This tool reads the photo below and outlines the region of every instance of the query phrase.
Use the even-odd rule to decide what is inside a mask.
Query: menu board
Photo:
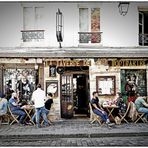
[[[106,95],[115,95],[116,94],[115,89],[116,91],[115,86],[115,76],[97,76],[96,79],[96,89],[98,90],[96,90],[98,93],[98,95],[103,95],[101,96]]]

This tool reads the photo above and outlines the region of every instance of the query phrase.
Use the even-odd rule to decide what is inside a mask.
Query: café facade
[[[148,2],[129,2],[125,3],[119,2],[101,2],[97,1],[91,2],[86,1],[82,2],[75,1],[65,2],[67,1],[56,2],[53,1],[49,2],[0,2],[0,19],[2,20],[0,24],[0,91],[6,94],[8,100],[12,90],[19,92],[20,99],[30,101],[32,93],[36,88],[36,84],[40,83],[46,94],[50,92],[54,95],[54,105],[50,112],[51,117],[58,120],[62,118],[89,117],[90,113],[88,104],[92,96],[93,90],[99,93],[100,102],[109,101],[115,99],[117,92],[121,92],[125,102],[130,100],[134,101],[138,93],[141,95],[148,95],[148,31],[147,27],[148,21]],[[127,8],[126,11],[121,8]]]
[[[98,53],[94,54],[94,57],[87,57],[90,54],[83,53],[85,57],[81,57],[82,53],[78,53],[73,53],[71,57],[65,57],[69,54],[68,51],[64,54],[64,58],[60,53],[59,58],[55,57],[50,53],[44,54],[46,56],[50,54],[51,58],[47,57],[40,57],[40,55],[36,53],[36,58],[32,53],[31,57],[24,57],[27,56],[23,54],[24,58],[12,57],[4,57],[0,59],[1,84],[1,90],[9,97],[10,90],[12,89],[19,92],[21,98],[25,99],[29,101],[31,97],[32,93],[35,89],[37,83],[41,83],[43,89],[45,90],[46,94],[50,92],[54,95],[54,104],[51,110],[50,114],[53,120],[58,120],[62,118],[90,117],[89,102],[92,96],[92,91],[97,91],[99,94],[100,102],[103,104],[104,101],[112,101],[115,99],[117,92],[121,92],[126,103],[130,98],[133,102],[135,100],[138,93],[141,95],[147,96],[148,89],[147,82],[148,72],[147,57],[136,57],[132,58],[126,57],[112,57],[112,53],[105,55],[108,57],[103,57],[104,53]],[[128,56],[130,55],[125,52]],[[17,53],[14,54],[17,56]],[[78,57],[74,56],[77,55]]]

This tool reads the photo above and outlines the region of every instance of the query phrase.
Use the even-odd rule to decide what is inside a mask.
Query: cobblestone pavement
[[[92,124],[90,124],[89,120],[78,120],[80,121],[74,120],[60,120],[62,121],[57,121],[52,125],[48,127],[44,128],[37,128],[33,126],[21,126],[17,124],[11,125],[0,125],[0,146],[119,146],[117,145],[126,146],[148,146],[148,124],[146,123],[136,123],[138,124],[131,123],[127,124],[123,123],[120,125],[116,125],[111,128],[110,128],[105,125],[101,127],[97,124],[96,123]]]
[[[40,139],[22,140],[24,139],[18,140],[14,140],[8,139],[10,140],[1,140],[0,142],[0,146],[148,146],[148,136],[144,137],[116,137],[98,138],[60,138]]]
[[[112,135],[114,134],[120,136],[120,135],[122,136],[125,134],[135,134],[135,133],[143,135],[146,134],[148,137],[148,124],[146,123],[138,123],[136,124],[132,123],[126,124],[124,123],[120,125],[115,125],[114,127],[110,128],[109,128],[105,125],[101,127],[96,123],[94,124],[89,124],[91,123],[87,120],[88,121],[73,121],[70,120],[66,121],[60,121],[53,123],[55,124],[45,128],[41,128],[37,129],[36,127],[32,126],[20,126],[16,124],[9,126],[11,125],[0,125],[0,138],[1,136],[16,135],[53,135],[51,136],[57,135],[61,136],[66,135],[73,135],[72,137],[75,135],[83,135],[84,138],[85,134],[87,139],[87,136],[96,135],[105,136],[110,134]],[[77,137],[78,136],[74,137],[77,138]]]

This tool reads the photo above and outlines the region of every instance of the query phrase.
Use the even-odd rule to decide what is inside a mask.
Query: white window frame
[[[88,9],[88,32],[91,32],[91,9],[94,8],[99,8],[100,10],[100,22],[101,20],[101,7],[96,5],[95,7],[95,5],[91,6],[80,6],[82,5],[78,6],[79,11],[82,7],[83,8],[86,9],[84,8]],[[85,45],[90,46],[98,46],[98,45],[102,46],[102,36],[101,38],[101,42],[99,43],[91,43],[91,41],[88,42],[90,43],[80,43],[80,41],[78,46],[87,46]],[[100,23],[100,31],[101,29],[101,21]],[[80,17],[80,12],[79,14],[79,19]],[[80,31],[80,26],[79,28],[79,33]]]

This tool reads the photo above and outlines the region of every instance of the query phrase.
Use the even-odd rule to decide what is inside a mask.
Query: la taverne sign
[[[55,65],[59,67],[63,67],[74,66],[91,66],[91,61],[89,60],[82,60],[76,59],[72,60],[66,59],[59,60],[61,59],[57,60],[53,60],[47,61],[47,65]]]

